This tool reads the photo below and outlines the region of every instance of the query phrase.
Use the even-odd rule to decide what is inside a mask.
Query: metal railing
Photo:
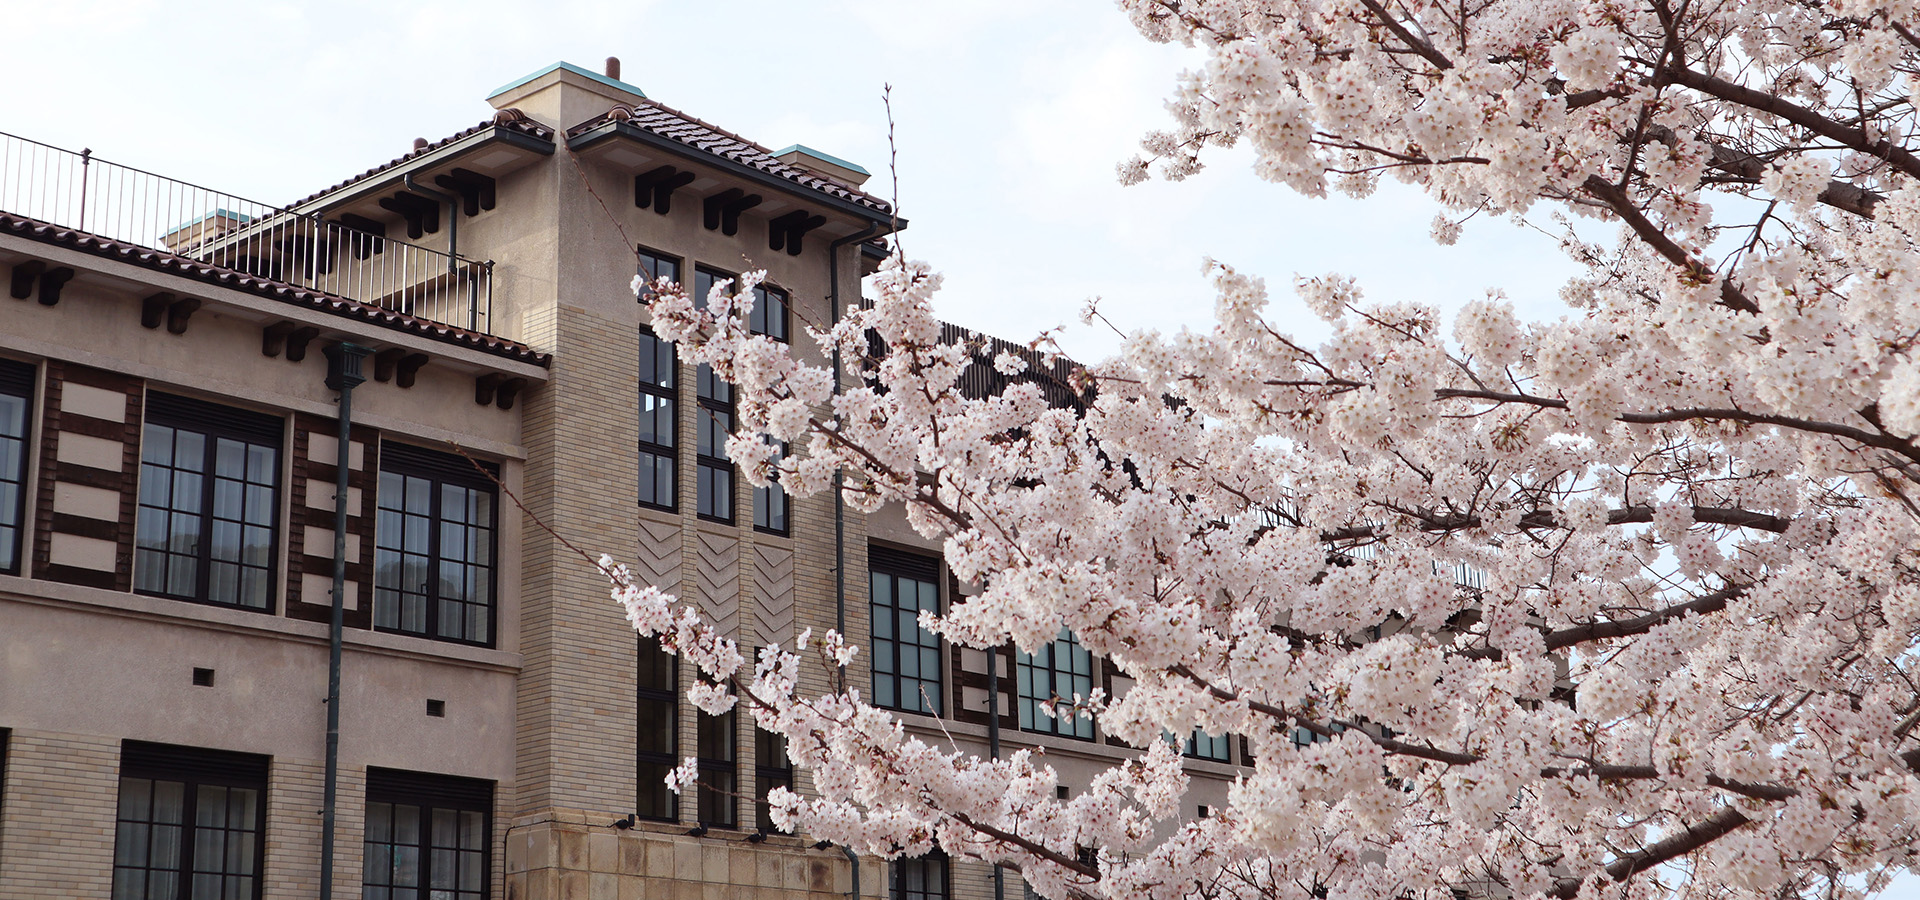
[[[491,302],[491,263],[424,247],[312,215],[250,200],[93,157],[89,150],[74,152],[0,131],[0,211],[178,255],[272,281],[314,290],[474,331],[488,331]]]

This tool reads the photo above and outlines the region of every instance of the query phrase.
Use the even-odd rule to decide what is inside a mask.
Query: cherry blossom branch
[[[1704,847],[1750,823],[1751,819],[1734,809],[1726,809],[1694,825],[1686,827],[1680,832],[1643,849],[1620,857],[1607,865],[1603,871],[1614,883],[1623,883],[1636,873],[1650,869]],[[1550,895],[1561,900],[1574,900],[1579,895],[1582,882],[1576,879],[1565,879],[1556,884]]]

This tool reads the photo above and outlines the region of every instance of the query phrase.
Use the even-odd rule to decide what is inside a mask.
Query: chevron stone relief
[[[696,531],[697,545],[697,590],[701,611],[723,633],[738,636],[740,626],[740,543],[735,537]]]
[[[635,558],[634,575],[641,583],[654,585],[677,595],[682,592],[681,581],[683,552],[681,530],[678,525],[641,519],[639,523],[641,539]]]
[[[756,646],[766,646],[777,643],[792,650],[795,631],[794,592],[794,556],[790,548],[756,545],[754,549],[753,584],[755,604],[754,638]]]

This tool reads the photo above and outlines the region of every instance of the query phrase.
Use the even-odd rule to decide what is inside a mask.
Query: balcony
[[[491,333],[492,264],[385,236],[382,223],[355,215],[332,219],[249,200],[119,164],[0,132],[0,212],[182,257],[278,283],[350,300],[473,332]]]

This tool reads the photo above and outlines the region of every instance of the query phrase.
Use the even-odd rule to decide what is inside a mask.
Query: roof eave
[[[433,168],[496,143],[503,143],[518,149],[549,156],[555,152],[555,142],[497,125],[488,126],[470,135],[314,197],[291,208],[297,213],[314,213],[368,193],[403,181],[406,175]]]
[[[805,187],[790,180],[728,158],[705,152],[624,121],[609,120],[570,138],[567,142],[569,151],[578,152],[615,138],[626,138],[661,151],[725,171],[730,174],[811,204],[822,206],[847,214],[865,222],[892,226],[893,231],[905,230],[907,219],[866,207],[858,203]]]

